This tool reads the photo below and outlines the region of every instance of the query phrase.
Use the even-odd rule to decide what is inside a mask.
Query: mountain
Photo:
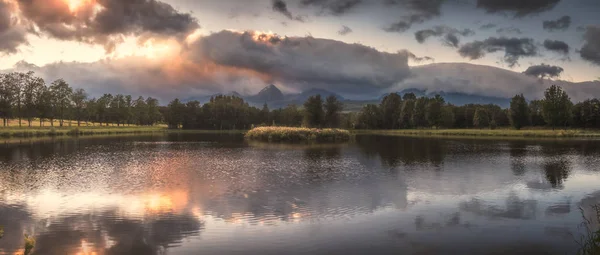
[[[257,94],[256,95],[247,97],[246,100],[247,100],[254,103],[268,103],[273,102],[280,101],[284,100],[284,96],[283,94],[275,85],[271,84],[264,88]]]
[[[538,99],[542,98],[544,90],[554,84],[563,87],[574,101],[580,101],[592,97],[600,97],[600,82],[573,82],[558,80],[541,79],[518,72],[490,66],[470,64],[468,63],[436,63],[422,66],[416,66],[411,68],[411,77],[399,83],[395,89],[398,91],[405,89],[416,88],[427,91],[428,94],[433,91],[443,91],[447,93],[456,93],[496,98],[512,98],[514,95],[523,93],[528,100]]]

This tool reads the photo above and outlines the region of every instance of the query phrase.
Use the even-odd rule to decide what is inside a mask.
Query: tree
[[[184,119],[184,115],[183,114],[185,109],[185,105],[180,102],[179,99],[173,99],[175,100],[171,101],[167,107],[168,109],[168,113],[165,117],[166,120],[169,128],[176,129],[182,124]]]
[[[161,120],[161,116],[162,116],[159,110],[159,104],[157,99],[150,97],[149,96],[146,100],[146,104],[148,109],[148,125],[152,126],[153,125]]]
[[[39,95],[37,96],[38,98],[38,102],[36,106],[37,107],[37,111],[40,123],[40,127],[44,125],[44,119],[53,119],[54,117],[53,97],[52,92],[48,87],[44,86],[42,89],[38,91]]]
[[[400,118],[400,124],[402,128],[410,128],[414,126],[412,120],[413,115],[415,110],[415,99],[404,99],[404,100],[402,104]],[[406,93],[405,96],[407,95]]]
[[[363,129],[377,129],[381,128],[381,111],[377,105],[371,104],[367,104],[369,105],[364,106],[357,118],[357,127]]]
[[[282,110],[282,114],[280,122],[282,124],[285,126],[300,126],[302,123],[302,118],[303,118],[302,114],[299,110],[296,105],[292,104],[291,104]]]
[[[104,94],[104,95],[100,97],[97,101],[96,106],[96,112],[98,116],[98,121],[100,124],[101,127],[103,122],[104,123],[108,126],[109,118],[110,115],[109,110],[109,106],[113,99],[113,96],[110,94]]]
[[[267,104],[265,103],[264,103],[260,113],[261,117],[261,123],[266,125],[270,125],[270,111]]]
[[[52,92],[53,102],[53,106],[56,110],[57,117],[59,118],[61,127],[63,126],[64,120],[71,106],[71,102],[72,90],[69,86],[62,78],[58,80],[54,81],[50,87],[50,89]]]
[[[144,98],[141,96],[133,102],[133,110],[134,122],[138,125],[148,125],[149,122],[148,109],[147,105]]]
[[[42,96],[41,91],[44,91],[45,87],[45,83],[43,79],[32,76],[34,75],[31,72],[26,74],[25,79],[25,83],[23,89],[23,109],[24,115],[27,119],[29,128],[31,124],[34,117],[38,115],[38,105],[42,98],[40,97]]]
[[[473,126],[477,128],[481,128],[488,127],[490,124],[490,120],[488,114],[486,110],[482,108],[477,108],[477,110],[475,112],[473,119]]]
[[[71,99],[73,103],[74,112],[75,118],[77,121],[78,128],[80,126],[81,120],[84,116],[86,105],[87,98],[87,94],[84,89],[79,88],[75,90],[71,96]]]
[[[324,116],[325,114],[323,108],[323,101],[320,94],[315,96],[310,96],[304,104],[304,125],[308,127],[319,127],[323,126],[324,122]]]
[[[447,105],[443,106],[441,112],[441,116],[439,125],[444,128],[453,128],[455,123],[454,105]]]
[[[402,100],[406,101],[407,100],[416,100],[417,98],[415,94],[411,92],[412,93],[407,93],[403,95]]]
[[[3,120],[3,126],[8,126],[8,120],[11,116],[12,110],[12,104],[14,95],[10,83],[10,78],[9,74],[0,73],[0,116]]]
[[[518,130],[523,127],[528,125],[530,120],[529,109],[528,105],[524,96],[522,94],[516,95],[511,99],[509,110],[509,117],[510,123],[514,128]]]
[[[426,116],[427,106],[429,99],[426,97],[421,97],[416,100],[411,122],[412,122],[414,127],[425,127],[429,124],[428,123]]]
[[[428,101],[426,108],[426,118],[429,124],[429,126],[434,126],[437,128],[441,125],[442,121],[442,108],[445,102],[443,98],[439,95],[436,95],[435,97],[429,100]]]
[[[544,119],[546,123],[551,126],[554,130],[556,126],[566,126],[571,118],[572,111],[571,110],[573,105],[567,93],[563,91],[561,87],[553,85],[545,91],[544,96],[545,94],[544,100],[542,104],[542,114]]]
[[[402,106],[402,98],[396,93],[392,93],[385,96],[381,102],[380,107],[382,114],[382,125],[384,129],[398,129],[400,126],[400,121]]]
[[[324,104],[325,112],[325,125],[330,128],[335,128],[339,127],[340,123],[340,114],[343,109],[343,104],[338,100],[336,96],[332,95],[331,95],[326,98],[325,106]]]
[[[546,125],[542,112],[543,100],[532,100],[529,104],[529,112],[531,121],[529,122],[534,126],[542,126]]]

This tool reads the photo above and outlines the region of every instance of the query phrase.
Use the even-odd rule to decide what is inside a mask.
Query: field
[[[359,134],[369,134],[392,135],[428,136],[455,136],[478,137],[514,137],[537,138],[600,138],[600,130],[581,130],[571,129],[567,130],[535,129],[516,130],[512,129],[497,129],[493,130],[489,129],[409,129],[403,130],[357,130],[352,133]]]
[[[340,129],[324,129],[304,128],[282,127],[259,127],[251,130],[246,133],[245,137],[249,139],[254,140],[273,142],[294,142],[303,141],[336,142],[349,140],[351,135],[349,131]]]

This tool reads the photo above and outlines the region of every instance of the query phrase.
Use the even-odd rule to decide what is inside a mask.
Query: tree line
[[[47,85],[42,78],[35,76],[33,72],[13,72],[9,73],[0,73],[0,117],[3,121],[3,126],[7,126],[10,119],[18,119],[19,126],[23,125],[22,120],[26,121],[30,128],[34,119],[39,119],[39,125],[43,127],[47,119],[52,127],[57,119],[60,126],[64,126],[64,120],[76,120],[79,127],[83,121],[108,125],[110,123],[120,125],[153,125],[162,120],[162,116],[158,100],[150,97],[145,99],[141,96],[134,100],[131,95],[113,94],[105,94],[98,98],[90,98],[84,89],[73,89],[65,80],[59,79]]]
[[[417,97],[413,92],[402,95],[394,93],[385,96],[379,104],[367,104],[358,112],[343,112],[343,104],[334,95],[323,99],[320,95],[310,96],[302,106],[290,105],[284,108],[272,110],[266,104],[261,108],[254,107],[240,97],[219,95],[202,104],[198,101],[183,102],[178,99],[173,100],[166,106],[160,106],[158,99],[139,97],[135,99],[129,95],[115,94],[105,94],[98,98],[90,98],[84,89],[74,89],[61,78],[49,84],[32,73],[11,72],[13,73],[0,73],[0,117],[3,121],[3,126],[8,126],[8,119],[18,119],[21,127],[23,119],[31,127],[34,119],[38,119],[42,127],[47,120],[52,127],[57,119],[60,126],[64,126],[64,120],[76,120],[78,126],[83,122],[100,123],[100,125],[153,125],[160,122],[166,123],[170,128],[223,130],[230,129],[249,129],[257,125],[299,126],[322,128],[375,129],[448,128],[491,128],[511,126],[517,130],[524,127],[579,128],[600,128],[600,99],[590,99],[574,104],[566,93],[561,87],[554,85],[546,90],[542,99],[527,101],[523,95],[515,95],[511,100],[509,108],[505,109],[493,104],[470,104],[458,106],[447,103],[441,95]]]
[[[234,96],[219,95],[210,98],[208,102],[202,105],[199,101],[191,101],[184,103],[177,98],[170,102],[163,113],[165,121],[170,128],[197,129],[219,130],[238,129],[249,129],[256,126],[302,126],[320,128],[335,128],[340,127],[343,105],[335,96],[329,96],[324,100],[320,95],[312,96],[305,102],[302,110],[297,106],[292,104],[280,109],[270,110],[266,103],[261,109],[250,105],[241,98]]]
[[[580,128],[600,128],[600,99],[591,99],[573,104],[567,93],[560,87],[554,85],[545,90],[543,100],[533,100],[528,102],[522,94],[514,96],[511,100],[509,109],[502,109],[499,105],[487,104],[469,104],[461,106],[456,106],[445,102],[441,96],[437,95],[433,97],[417,97],[412,93],[408,93],[401,96],[395,93],[390,94],[384,97],[379,105],[372,104],[364,106],[360,112],[349,118],[354,128],[362,129],[445,128],[489,128],[493,129],[499,126],[511,126],[516,129],[520,129],[524,127],[538,127],[565,128],[569,127]]]

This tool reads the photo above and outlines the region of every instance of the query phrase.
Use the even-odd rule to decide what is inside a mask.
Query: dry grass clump
[[[305,128],[283,127],[257,127],[247,132],[245,137],[249,139],[256,140],[274,142],[292,142],[307,141],[330,142],[335,142],[348,141],[350,138],[350,132],[342,129],[327,129]]]

